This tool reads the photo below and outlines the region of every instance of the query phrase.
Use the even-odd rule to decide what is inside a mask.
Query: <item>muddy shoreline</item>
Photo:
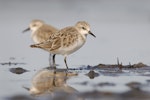
[[[68,72],[66,69],[59,69],[59,68],[55,70],[51,68],[47,67],[41,69],[40,71],[38,70],[33,71],[20,66],[26,66],[26,64],[24,63],[16,62],[15,64],[11,62],[12,63],[6,63],[5,61],[5,64],[1,63],[1,67],[9,66],[9,72],[13,74],[20,75],[21,75],[25,73],[31,74],[29,73],[34,73],[36,74],[32,77],[29,78],[32,79],[32,86],[36,85],[35,86],[34,88],[38,89],[39,92],[35,91],[33,93],[33,87],[22,87],[22,90],[28,92],[28,95],[21,94],[10,96],[5,97],[6,100],[56,100],[60,100],[60,98],[64,100],[71,100],[68,98],[72,98],[72,100],[87,100],[85,99],[92,100],[132,100],[148,100],[150,97],[150,91],[144,89],[146,88],[150,88],[150,66],[147,65],[140,62],[140,63],[135,64],[123,65],[118,62],[117,64],[99,64],[95,66],[82,66],[78,68],[70,68]],[[96,79],[101,80],[104,75],[104,77],[113,78],[122,77],[126,76],[126,78],[131,80],[130,82],[126,82],[124,85],[129,88],[129,90],[125,92],[120,93],[111,91],[111,88],[118,86],[117,81],[115,84],[115,80],[111,82],[107,78],[104,82],[100,81],[101,82],[96,82]],[[139,76],[142,77],[149,77],[149,78],[144,81],[144,83],[130,79],[130,78],[134,77],[134,76],[138,78]],[[84,87],[83,90],[85,87],[85,92],[80,92],[76,86]],[[89,91],[88,90],[87,92],[86,87],[96,88]],[[75,77],[79,78],[81,77],[81,81],[76,81],[76,79],[72,79]],[[69,86],[67,82],[71,79],[75,80],[69,84]],[[108,88],[108,91],[104,90],[102,89],[104,88]],[[85,78],[83,79],[80,75],[83,75]],[[19,80],[15,82],[18,84]],[[101,88],[99,90],[95,89],[97,88]],[[85,80],[86,77],[88,77],[89,78]],[[45,80],[41,81],[41,78]],[[71,84],[76,85],[72,87],[73,86]],[[95,82],[94,84],[91,82]]]

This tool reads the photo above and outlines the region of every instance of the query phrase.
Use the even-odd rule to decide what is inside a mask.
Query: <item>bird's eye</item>
[[[84,30],[86,30],[86,28],[84,27],[81,28]]]
[[[33,27],[36,27],[36,24],[33,24]]]

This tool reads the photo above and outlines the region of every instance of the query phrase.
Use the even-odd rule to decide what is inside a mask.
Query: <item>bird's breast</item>
[[[33,32],[31,35],[31,37],[34,43],[39,43],[43,42],[41,38],[38,34],[37,32]]]
[[[79,49],[84,45],[85,41],[81,40],[83,39],[79,39],[77,40],[73,43],[71,45],[71,42],[69,46],[61,46],[58,51],[59,54],[64,55],[68,55],[73,53]]]

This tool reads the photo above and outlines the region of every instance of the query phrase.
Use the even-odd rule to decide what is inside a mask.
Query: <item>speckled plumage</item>
[[[39,20],[35,19],[37,20],[32,20],[30,24],[29,23],[29,28],[23,31],[25,32],[29,30],[31,30],[31,37],[34,43],[37,43],[35,44],[43,42],[49,39],[50,36],[58,31],[58,29],[52,26],[47,24],[43,21],[41,20]],[[53,55],[50,55],[50,61],[52,57],[51,56]],[[54,57],[53,62],[56,62],[54,60],[56,59]],[[51,62],[50,63],[51,65]]]
[[[49,40],[50,35],[52,35],[52,34],[57,32],[58,30],[58,29],[52,26],[47,24],[44,22],[40,20],[33,20],[30,24],[29,26],[31,31],[32,31],[31,36],[32,40],[36,43],[40,43],[46,41],[48,38]]]
[[[90,26],[87,22],[83,21],[78,21],[80,22],[77,22],[75,26],[67,27],[60,30],[54,34],[51,35],[47,41],[37,44],[31,45],[31,47],[41,48],[48,51],[49,52],[53,54],[60,54],[64,56],[65,58],[64,60],[67,68],[68,68],[66,61],[66,58],[69,54],[71,54],[82,47],[86,41],[86,38],[87,34],[90,34],[94,36],[95,38],[95,35],[90,32]]]

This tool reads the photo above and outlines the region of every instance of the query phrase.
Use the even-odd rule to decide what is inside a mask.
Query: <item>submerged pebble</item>
[[[22,74],[28,71],[28,70],[18,67],[16,68],[10,68],[9,71],[16,74]]]
[[[89,73],[85,74],[91,79],[95,79],[94,78],[99,76],[100,75],[93,70],[90,70]]]

